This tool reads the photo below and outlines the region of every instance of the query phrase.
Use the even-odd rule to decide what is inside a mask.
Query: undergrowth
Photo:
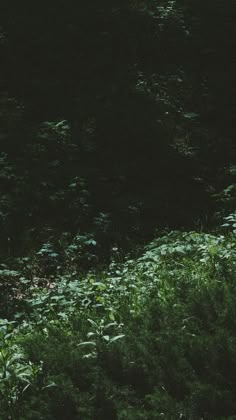
[[[0,333],[0,377],[1,419],[33,420],[98,419],[130,419],[236,419],[236,381],[236,293],[235,270],[236,260],[235,233],[222,234],[184,233],[174,231],[151,242],[140,257],[120,261],[118,249],[108,269],[101,272],[82,274],[78,271],[54,270],[47,274],[34,273],[35,260],[20,262],[14,270],[2,266],[1,275],[2,299]],[[12,284],[11,293],[7,295],[4,285]]]

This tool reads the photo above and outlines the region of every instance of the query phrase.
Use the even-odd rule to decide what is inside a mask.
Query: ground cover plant
[[[139,256],[119,262],[116,255],[108,269],[99,273],[92,272],[78,276],[62,274],[54,281],[41,287],[33,283],[27,289],[23,305],[20,310],[16,297],[15,304],[19,310],[12,321],[1,320],[1,393],[4,403],[1,407],[3,418],[30,419],[91,419],[96,418],[123,419],[182,418],[191,419],[232,418],[235,414],[235,384],[234,377],[236,368],[235,303],[235,270],[236,260],[235,233],[210,234],[193,232],[185,233],[174,231],[152,241]]]

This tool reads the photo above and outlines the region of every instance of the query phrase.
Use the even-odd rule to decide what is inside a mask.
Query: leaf
[[[110,338],[110,343],[112,343],[126,336],[124,335],[126,334],[121,334],[117,336],[116,336],[111,339]]]
[[[95,359],[97,355],[95,354],[97,353],[93,352],[88,354],[87,354],[82,357],[84,359],[92,359],[90,358]]]
[[[53,382],[47,385],[42,388],[43,390],[46,389],[53,387],[57,387],[58,385],[55,383]]]
[[[184,254],[185,252],[185,250],[183,246],[177,246],[176,249],[177,252],[182,253]]]
[[[89,338],[95,335],[95,333],[93,332],[89,332],[87,335],[88,339]]]
[[[115,313],[111,312],[109,314],[109,319],[112,321],[116,320],[115,319],[114,314]]]
[[[91,245],[96,246],[97,244],[95,240],[91,239],[90,239],[86,241],[85,242],[86,245]]]
[[[198,117],[199,115],[199,114],[192,112],[187,112],[183,114],[184,117],[189,119],[193,119]]]
[[[91,346],[96,346],[96,343],[94,342],[89,341],[87,342],[82,342],[78,344],[78,347],[82,346],[93,345]]]
[[[95,282],[94,281],[93,286],[97,286],[99,290],[105,290],[106,289],[106,285],[104,283],[100,282]]]
[[[90,319],[87,319],[90,324],[97,328],[98,326],[96,322]]]
[[[108,342],[110,341],[110,336],[109,335],[105,335],[104,337],[103,335],[103,339]]]
[[[23,388],[22,393],[23,393],[30,387],[31,383],[29,383]]]

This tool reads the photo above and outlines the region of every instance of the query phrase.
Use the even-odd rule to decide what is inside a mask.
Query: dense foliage
[[[95,233],[105,250],[112,243],[142,240],[153,236],[154,227],[189,228],[212,223],[209,218],[216,209],[210,195],[227,186],[229,174],[225,173],[225,168],[235,164],[234,123],[235,101],[234,21],[235,3],[230,1],[225,8],[222,3],[205,2],[203,6],[197,2],[113,0],[89,3],[81,2],[42,2],[36,7],[32,2],[1,2],[1,101],[0,105],[1,137],[0,174],[2,196],[0,205],[2,234],[1,249],[9,254],[17,255],[65,232]]]
[[[0,420],[145,419],[236,419],[235,390],[236,352],[235,315],[236,149],[235,144],[236,72],[235,2],[182,0],[103,0],[90,2],[53,0],[45,2],[2,0],[0,7],[0,193]]]
[[[121,262],[118,250],[107,270],[96,274],[91,272],[85,276],[76,273],[59,275],[53,278],[34,278],[30,281],[21,276],[16,280],[17,272],[5,272],[5,278],[10,277],[17,287],[17,294],[11,299],[15,314],[12,321],[1,320],[1,344],[0,363],[2,407],[2,416],[20,419],[136,419],[181,418],[192,419],[233,418],[236,409],[235,400],[236,343],[235,332],[235,286],[236,245],[234,233],[213,235],[193,232],[183,233],[174,231],[151,242],[141,256]]]

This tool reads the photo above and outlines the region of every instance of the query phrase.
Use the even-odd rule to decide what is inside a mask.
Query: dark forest
[[[92,2],[55,0],[37,2],[2,0],[0,7],[0,326],[0,420],[129,420],[184,419],[189,420],[236,419],[236,142],[236,1],[215,0],[96,0]]]

